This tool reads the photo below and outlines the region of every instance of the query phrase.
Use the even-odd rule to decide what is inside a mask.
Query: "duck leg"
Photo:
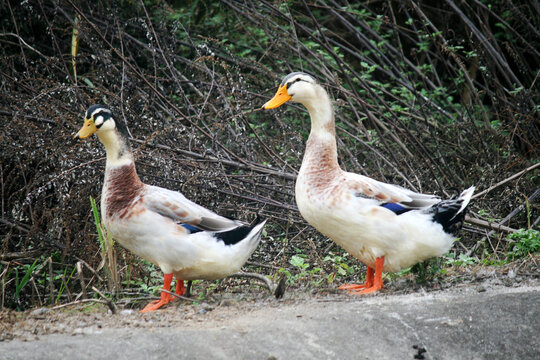
[[[368,287],[367,286],[364,290],[358,291],[354,291],[350,293],[354,294],[367,294],[371,293],[376,292],[383,288],[384,285],[382,279],[382,272],[384,264],[384,256],[378,258],[376,258],[375,265],[375,270],[373,282],[372,286]]]
[[[357,295],[363,294],[367,294],[375,292],[380,290],[384,285],[382,279],[382,271],[384,264],[384,256],[376,258],[375,265],[375,269],[368,267],[368,271],[366,277],[366,284],[356,285],[353,284],[349,285],[342,285],[339,289],[349,290],[349,293]]]
[[[176,294],[180,296],[184,295],[186,293],[186,289],[184,285],[184,281],[181,279],[177,277],[176,288]]]
[[[166,292],[162,291],[161,293],[161,297],[159,300],[155,300],[149,303],[144,309],[140,310],[140,313],[154,311],[160,308],[164,305],[167,304],[173,300],[172,296]],[[169,291],[170,291],[172,279],[173,279],[173,274],[171,273],[169,274],[164,274],[164,282],[163,289]],[[182,288],[183,286],[183,280],[182,282]],[[178,289],[178,283],[177,285],[177,291]]]

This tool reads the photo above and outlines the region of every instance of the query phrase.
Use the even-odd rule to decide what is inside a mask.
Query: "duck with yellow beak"
[[[355,294],[366,294],[378,291],[383,288],[382,271],[395,272],[432,257],[441,256],[451,248],[458,230],[462,227],[467,206],[474,191],[474,187],[465,190],[455,199],[443,200],[433,195],[417,193],[399,186],[381,182],[362,175],[343,171],[338,162],[333,108],[327,92],[312,76],[301,72],[294,72],[284,77],[274,97],[262,106],[266,109],[276,108],[289,101],[300,103],[306,107],[311,117],[311,129],[295,188],[296,203],[301,214],[311,225],[342,247],[353,256],[367,265],[367,272],[365,284],[346,284],[339,287]]]
[[[169,293],[173,277],[176,276],[176,295],[184,295],[184,280],[211,280],[220,279],[238,272],[256,248],[260,240],[265,221],[251,226],[221,216],[189,200],[181,193],[145,184],[138,177],[133,156],[128,143],[128,132],[123,123],[115,120],[111,111],[102,105],[92,105],[87,109],[84,124],[74,138],[84,139],[95,133],[103,144],[107,154],[104,182],[101,199],[101,209],[102,223],[115,240],[132,252],[161,268],[164,274],[164,284],[160,299],[149,303],[141,312],[155,311],[174,299]]]

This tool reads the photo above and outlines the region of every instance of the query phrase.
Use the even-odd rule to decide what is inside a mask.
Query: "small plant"
[[[101,248],[102,258],[103,263],[106,265],[109,290],[114,294],[120,287],[120,285],[117,268],[117,261],[116,252],[114,246],[114,242],[111,236],[102,225],[100,221],[99,211],[94,198],[90,197],[90,201]]]
[[[527,230],[521,229],[513,233],[508,236],[508,240],[510,241],[510,245],[511,249],[508,253],[508,259],[513,260],[518,259],[540,251],[540,231],[531,229]]]
[[[346,256],[335,255],[331,252],[323,258],[323,262],[331,263],[333,265],[334,271],[328,275],[328,282],[332,283],[336,278],[349,276],[359,272],[360,270],[358,266],[353,264],[348,264]]]
[[[443,260],[440,258],[433,258],[416,264],[408,268],[402,270],[397,274],[401,276],[410,274],[414,274],[416,278],[416,283],[420,284],[424,284],[434,280],[441,275],[445,275],[446,271],[443,267]]]
[[[459,254],[456,258],[456,254],[452,253],[449,253],[445,255],[445,264],[449,265],[464,266],[472,265],[478,263],[478,259],[474,257],[471,257],[465,254]]]
[[[66,278],[66,274],[68,273],[68,268],[65,268],[63,273],[56,276],[54,280],[62,280],[61,285],[56,298],[56,302],[58,302],[62,296],[74,274],[76,270],[75,266],[71,271],[70,276]]]
[[[29,282],[30,278],[36,267],[36,266],[38,259],[36,259],[32,265],[28,265],[26,266],[27,268],[25,273],[22,279],[19,282],[19,272],[17,268],[15,270],[15,276],[16,286],[14,296],[14,300],[18,303],[19,303],[21,290],[23,289],[25,285]]]
[[[282,268],[281,267],[280,272],[286,275],[288,284],[291,285],[297,281],[304,278],[311,278],[317,273],[321,272],[323,270],[318,267],[312,268],[314,269],[308,270],[310,264],[306,261],[304,256],[300,254],[301,255],[293,255],[289,261],[289,263],[298,269],[300,271],[296,274],[292,274],[288,269]],[[320,280],[314,283],[316,285],[320,284]]]

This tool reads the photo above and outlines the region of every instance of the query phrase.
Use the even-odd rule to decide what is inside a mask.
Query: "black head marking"
[[[108,108],[103,105],[99,104],[96,104],[89,106],[86,112],[86,118],[90,118],[93,114],[94,119],[99,116],[102,116],[104,121],[99,126],[95,125],[99,128],[109,119],[114,119],[112,112]],[[115,120],[115,125],[122,137],[128,138],[129,134],[125,125],[122,121]]]
[[[106,107],[100,104],[95,104],[90,106],[89,106],[86,111],[86,116],[85,116],[87,119],[91,117],[92,113],[93,113],[98,109],[107,109]]]

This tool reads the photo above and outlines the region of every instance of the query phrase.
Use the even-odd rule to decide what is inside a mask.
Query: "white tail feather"
[[[475,189],[475,186],[471,186],[460,194],[459,199],[461,199],[463,201],[461,206],[456,215],[463,211],[466,208],[470,201]]]

